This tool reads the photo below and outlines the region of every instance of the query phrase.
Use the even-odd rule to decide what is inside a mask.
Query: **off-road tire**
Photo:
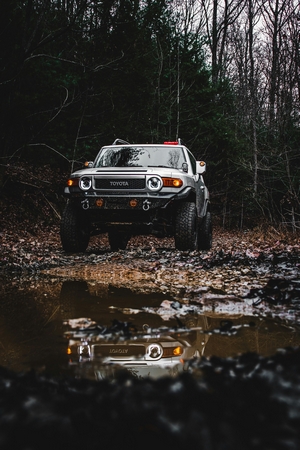
[[[184,202],[178,207],[176,216],[175,221],[175,245],[176,249],[185,251],[188,250],[197,250],[198,246],[198,227],[196,206],[195,203],[189,202]]]
[[[212,226],[211,213],[208,211],[206,215],[202,220],[201,226],[199,228],[198,242],[198,246],[199,250],[209,250],[212,246]]]
[[[65,208],[62,217],[60,227],[60,233],[62,246],[65,252],[70,252],[75,253],[80,252],[84,252],[88,245],[90,237],[90,227],[89,220],[85,219],[82,212],[74,205],[72,203],[68,203]]]
[[[130,239],[130,235],[128,233],[116,230],[109,230],[108,233],[108,238],[110,247],[113,252],[120,250],[125,250]]]

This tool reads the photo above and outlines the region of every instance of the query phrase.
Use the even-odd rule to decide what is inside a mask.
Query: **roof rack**
[[[126,141],[118,138],[116,139],[115,140],[112,145],[116,145],[120,144],[131,145]]]

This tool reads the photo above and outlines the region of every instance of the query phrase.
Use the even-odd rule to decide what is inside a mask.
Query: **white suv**
[[[94,162],[87,162],[84,169],[75,172],[68,178],[65,194],[69,199],[62,216],[60,233],[63,249],[67,252],[82,252],[86,250],[91,235],[108,232],[111,251],[125,249],[130,237],[137,234],[175,237],[175,247],[180,250],[210,249],[212,242],[212,232],[209,193],[203,179],[207,165],[202,161],[196,161],[191,152],[179,142],[166,142],[162,144],[131,144],[118,139],[111,145],[102,147]]]

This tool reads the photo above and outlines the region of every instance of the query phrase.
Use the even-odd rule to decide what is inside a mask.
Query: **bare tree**
[[[241,1],[237,0],[213,0],[213,3],[209,0],[201,0],[201,4],[206,20],[206,33],[211,54],[212,80],[214,85],[226,74],[227,60],[227,49],[228,37],[232,27],[236,22],[242,13],[245,7],[245,0]]]

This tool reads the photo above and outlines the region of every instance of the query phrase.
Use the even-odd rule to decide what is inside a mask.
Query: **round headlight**
[[[152,344],[147,348],[148,357],[153,359],[157,359],[161,357],[163,352],[161,346],[157,344]]]
[[[79,182],[79,187],[83,190],[87,190],[91,188],[92,182],[90,178],[85,176],[86,177],[82,177]]]
[[[89,357],[90,355],[90,346],[86,343],[82,343],[82,345],[79,345],[78,350],[79,355],[83,357]]]
[[[147,182],[147,187],[148,185],[149,190],[154,191],[158,191],[162,188],[163,184],[162,180],[160,177],[154,176],[150,178],[149,178]]]

